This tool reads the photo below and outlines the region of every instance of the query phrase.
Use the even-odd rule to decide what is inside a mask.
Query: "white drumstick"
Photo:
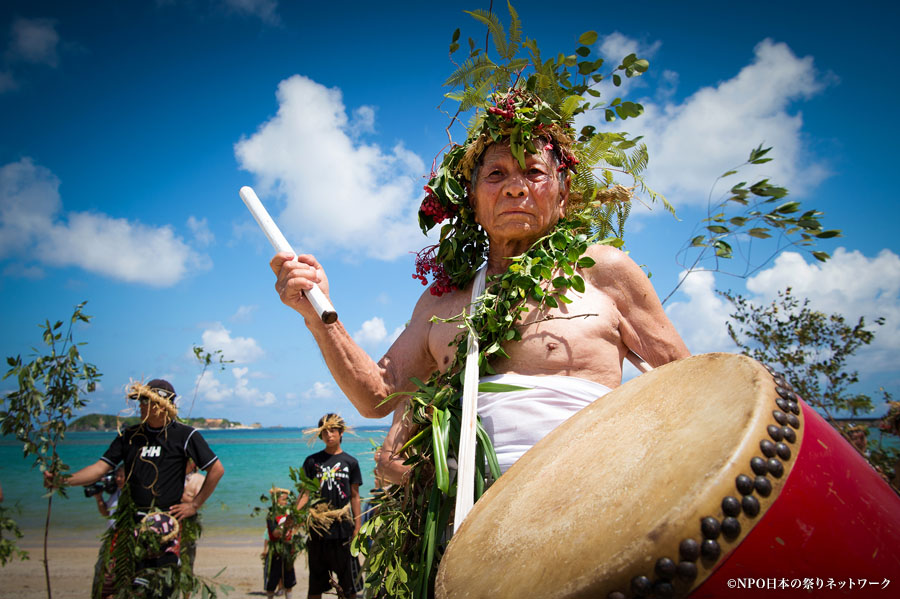
[[[297,255],[263,205],[252,188],[248,186],[240,188],[239,195],[266,236],[273,247],[278,252],[288,252]],[[330,324],[336,321],[338,316],[334,308],[329,300],[316,284],[312,289],[304,293],[324,323]]]

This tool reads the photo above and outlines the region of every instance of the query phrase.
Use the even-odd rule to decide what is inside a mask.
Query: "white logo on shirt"
[[[159,457],[161,454],[161,446],[144,446],[141,451],[141,458],[154,457]]]

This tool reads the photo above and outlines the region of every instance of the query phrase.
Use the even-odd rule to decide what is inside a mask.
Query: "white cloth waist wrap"
[[[478,413],[481,417],[483,425],[493,444],[500,468],[503,473],[530,448],[572,415],[610,391],[608,387],[583,378],[556,375],[546,376],[531,376],[515,374],[500,374],[481,378],[480,382],[490,382],[528,387],[528,390],[478,393]]]

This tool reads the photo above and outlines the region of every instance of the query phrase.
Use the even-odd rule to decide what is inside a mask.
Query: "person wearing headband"
[[[129,498],[140,515],[156,510],[166,512],[179,521],[195,516],[200,508],[213,492],[224,473],[224,466],[199,432],[177,420],[176,394],[172,385],[164,379],[153,379],[147,383],[133,382],[126,387],[126,398],[138,402],[140,413],[140,423],[121,430],[98,461],[56,481],[45,472],[45,486],[52,488],[59,485],[80,486],[93,483],[122,463]],[[200,489],[190,501],[183,501],[186,466],[190,458],[207,474]],[[173,565],[179,560],[176,554],[169,552],[160,557],[139,561],[135,570]]]

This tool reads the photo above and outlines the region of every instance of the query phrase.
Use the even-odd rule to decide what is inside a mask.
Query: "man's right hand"
[[[328,282],[323,268],[312,255],[306,254],[295,257],[287,252],[280,252],[274,256],[270,262],[270,266],[273,272],[277,277],[275,288],[282,302],[297,311],[308,320],[318,321],[319,317],[305,296],[304,292],[310,290],[314,285],[318,285],[321,291],[328,297]]]

